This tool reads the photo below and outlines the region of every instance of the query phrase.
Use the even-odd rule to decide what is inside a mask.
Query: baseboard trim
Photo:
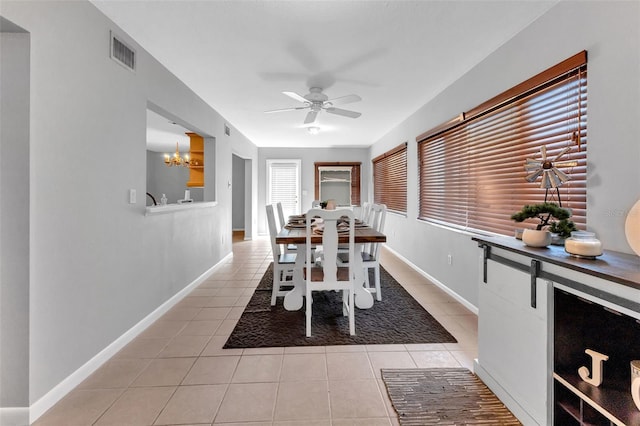
[[[539,426],[539,423],[535,421],[519,403],[493,378],[491,374],[480,365],[478,359],[474,359],[474,372],[510,411],[526,426]]]
[[[455,299],[469,310],[476,315],[478,315],[478,308],[469,302],[461,296],[452,290],[444,284],[426,272],[410,261],[402,255],[387,245],[384,245],[384,248],[400,259],[414,270],[419,273]]]
[[[29,407],[0,407],[0,425],[7,426],[25,426],[29,425]]]
[[[32,424],[42,415],[100,367],[114,355],[180,301],[196,287],[209,277],[213,272],[229,258],[233,256],[231,252],[160,306],[123,334],[104,349],[67,377],[28,408],[28,418]],[[1,420],[0,425],[6,425]]]

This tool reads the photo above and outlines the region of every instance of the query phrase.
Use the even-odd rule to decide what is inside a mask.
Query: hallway
[[[316,426],[363,425],[399,425],[380,376],[380,368],[425,367],[465,367],[471,369],[477,353],[477,316],[406,265],[389,251],[383,249],[382,264],[430,313],[457,338],[456,344],[334,346],[239,349],[221,349],[271,261],[270,244],[268,238],[261,237],[251,241],[234,238],[233,256],[217,267],[209,278],[34,423],[40,426],[103,425],[306,425]]]

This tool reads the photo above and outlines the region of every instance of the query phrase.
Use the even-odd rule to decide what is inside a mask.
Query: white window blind
[[[282,203],[283,211],[286,216],[294,214],[299,214],[300,180],[300,160],[267,160],[267,204]]]

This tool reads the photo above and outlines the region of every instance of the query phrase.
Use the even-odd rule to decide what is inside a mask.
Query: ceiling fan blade
[[[309,101],[302,96],[294,92],[284,91],[282,93],[300,102],[305,103],[309,103]]]
[[[342,109],[331,107],[324,109],[329,113],[344,116],[352,118],[357,118],[361,116],[361,113]]]
[[[315,111],[311,110],[307,115],[305,119],[304,124],[309,124],[315,122],[318,112],[319,111]]]
[[[348,95],[332,99],[329,99],[327,102],[331,103],[333,105],[341,105],[349,103],[361,101],[362,100],[360,96],[353,94],[349,95]]]
[[[298,110],[309,108],[306,106],[302,106],[300,107],[295,107],[279,109],[264,111],[266,113],[271,113],[282,112]]]

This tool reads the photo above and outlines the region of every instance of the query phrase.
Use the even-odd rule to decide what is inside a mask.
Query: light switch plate
[[[134,204],[137,202],[137,198],[136,191],[135,189],[130,189],[129,192],[129,202],[130,204]]]

